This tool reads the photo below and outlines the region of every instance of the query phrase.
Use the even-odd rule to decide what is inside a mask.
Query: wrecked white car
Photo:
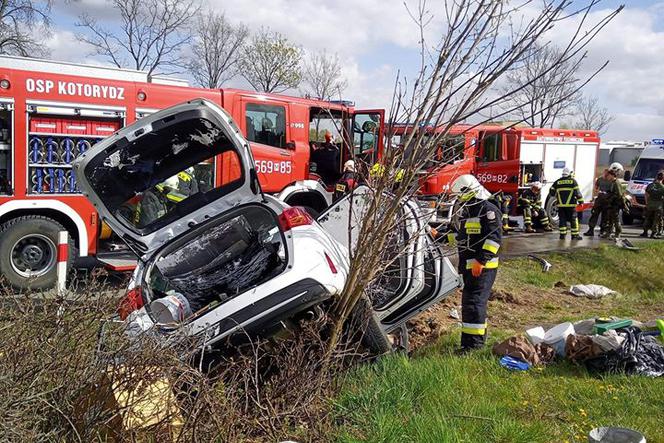
[[[322,217],[323,227],[302,209],[290,207],[272,196],[262,194],[249,146],[230,116],[219,106],[204,100],[195,100],[156,113],[129,126],[97,144],[75,163],[74,169],[81,188],[103,218],[140,258],[127,295],[120,308],[120,313],[133,329],[167,335],[177,333],[201,338],[207,346],[238,333],[270,335],[288,320],[297,318],[316,306],[323,306],[343,289],[348,270],[348,211],[346,217],[346,233],[341,229],[339,220],[348,206],[346,198],[339,202]],[[459,286],[459,278],[427,234],[411,225],[403,227],[405,237],[419,231],[420,238],[397,263],[405,277],[374,301],[373,330],[379,329],[383,335],[395,330],[413,315]],[[403,211],[416,211],[417,206],[406,204]]]

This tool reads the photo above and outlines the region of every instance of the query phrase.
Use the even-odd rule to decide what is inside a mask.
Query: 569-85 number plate
[[[290,174],[292,171],[292,161],[282,161],[260,160],[255,161],[255,165],[257,173],[268,174]]]

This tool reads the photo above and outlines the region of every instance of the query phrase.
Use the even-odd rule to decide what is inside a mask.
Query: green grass
[[[458,332],[453,331],[443,336],[437,344],[420,351],[410,358],[400,355],[387,356],[374,364],[360,367],[342,380],[342,391],[333,403],[338,424],[333,438],[341,442],[586,442],[588,431],[597,426],[621,426],[636,429],[645,434],[648,442],[664,442],[664,378],[612,376],[600,377],[589,375],[583,367],[562,362],[523,373],[514,373],[503,369],[488,349],[473,355],[458,357],[451,354],[458,342]],[[633,315],[643,320],[664,309],[664,273],[661,266],[664,249],[664,242],[648,244],[638,254],[609,247],[548,256],[554,267],[550,273],[543,274],[532,261],[518,259],[505,263],[500,272],[497,286],[523,297],[538,298],[545,290],[554,294],[542,302],[526,305],[533,317],[551,321],[580,318],[596,311],[609,315]],[[560,295],[562,302],[556,302],[554,285],[561,281],[568,285],[579,283],[603,284],[620,292],[621,296],[595,301]],[[510,335],[512,327],[492,331],[491,344]],[[501,302],[493,302],[489,311],[500,309]]]

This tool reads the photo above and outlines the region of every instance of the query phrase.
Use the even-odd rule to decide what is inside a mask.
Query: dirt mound
[[[518,297],[512,293],[504,290],[498,289],[494,289],[491,293],[489,300],[492,301],[500,301],[504,303],[520,305],[524,304],[522,300]]]
[[[449,316],[452,309],[457,309],[460,317],[461,313],[461,304],[460,297],[461,291],[457,291],[454,295],[452,295],[441,302],[431,307],[408,322],[410,346],[413,350],[425,345],[433,343],[440,337],[443,332],[450,329],[460,322],[460,319],[455,319]]]

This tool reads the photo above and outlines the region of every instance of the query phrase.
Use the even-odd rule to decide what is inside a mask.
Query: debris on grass
[[[613,290],[601,285],[591,284],[583,285],[585,284],[578,284],[570,287],[569,292],[573,295],[579,297],[586,297],[592,299],[598,299],[607,296],[611,295],[615,295],[618,293]]]

